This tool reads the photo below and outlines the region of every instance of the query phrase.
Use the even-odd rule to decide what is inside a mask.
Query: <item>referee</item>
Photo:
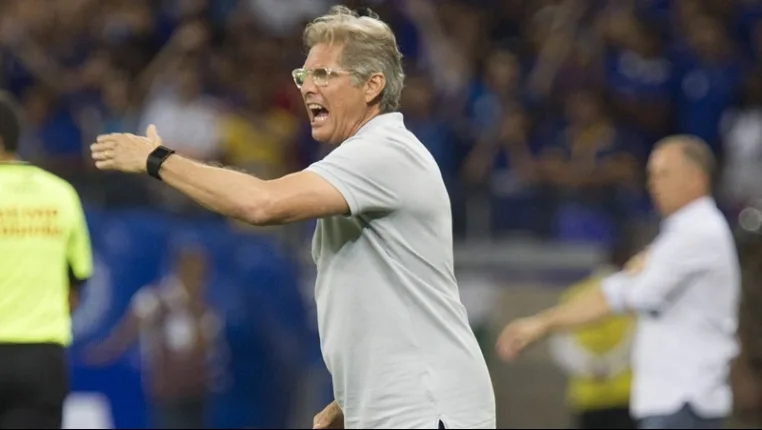
[[[240,172],[198,163],[164,148],[154,127],[149,126],[147,137],[119,134],[100,136],[91,149],[97,168],[151,174],[213,210],[257,225],[278,224],[319,218],[311,249],[318,273],[315,290],[322,353],[333,382],[335,401],[315,417],[314,426],[377,429],[495,428],[495,402],[489,372],[459,296],[453,265],[451,206],[437,163],[424,145],[406,128],[401,114],[397,111],[404,81],[401,58],[394,35],[387,25],[372,15],[360,17],[340,5],[307,26],[303,38],[309,52],[304,66],[293,71],[293,78],[304,99],[315,140],[336,147],[328,156],[304,170],[269,182]]]
[[[8,95],[0,95],[0,429],[61,429],[63,404],[68,392],[68,369],[64,351],[71,341],[71,326],[70,307],[76,303],[77,290],[91,274],[92,264],[90,241],[78,195],[71,185],[50,173],[19,160],[16,155],[21,126],[18,107]]]

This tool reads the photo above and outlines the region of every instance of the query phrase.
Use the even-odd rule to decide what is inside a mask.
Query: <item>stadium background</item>
[[[498,365],[491,350],[496,331],[506,321],[556,302],[560,291],[604,263],[608,250],[625,237],[646,241],[659,225],[644,189],[645,161],[656,139],[671,133],[693,133],[710,143],[720,161],[717,198],[733,223],[742,209],[762,196],[762,1],[748,0],[371,0],[341,2],[352,7],[369,6],[392,25],[405,58],[407,78],[402,107],[407,123],[437,159],[451,194],[456,237],[456,260],[463,298],[489,359],[496,386],[500,427],[568,427],[563,378],[542,346],[514,365]],[[222,318],[222,337],[210,347],[209,427],[308,428],[312,415],[331,399],[330,384],[320,356],[311,293],[313,269],[308,252],[312,224],[253,229],[210,214],[153,180],[95,171],[85,153],[96,135],[111,132],[144,132],[146,124],[155,123],[168,145],[196,158],[224,163],[268,179],[306,166],[326,153],[310,137],[298,93],[289,72],[303,63],[300,33],[305,22],[338,2],[331,0],[6,0],[0,2],[0,65],[2,88],[15,94],[24,106],[28,128],[23,138],[22,156],[75,183],[84,201],[96,253],[96,273],[75,316],[75,344],[71,350],[74,392],[67,407],[67,426],[83,428],[105,426],[140,428],[152,425],[141,374],[146,364],[137,342],[113,364],[95,365],[86,359],[88,347],[106,336],[129,307],[137,291],[171,273],[177,250],[194,243],[206,249],[212,268],[207,284],[208,304]]]

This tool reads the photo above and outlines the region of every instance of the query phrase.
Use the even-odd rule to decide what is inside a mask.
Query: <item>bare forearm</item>
[[[545,324],[547,332],[554,332],[569,331],[595,322],[611,314],[611,309],[605,296],[600,288],[596,288],[567,303],[552,308],[540,314],[539,316]]]
[[[203,164],[174,154],[166,160],[161,168],[160,174],[163,181],[207,208],[223,215],[253,223],[257,223],[257,209],[264,209],[268,198],[265,191],[265,181],[250,175],[232,170]]]

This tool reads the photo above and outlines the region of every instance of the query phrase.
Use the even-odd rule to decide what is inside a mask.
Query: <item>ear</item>
[[[365,99],[366,103],[371,103],[381,95],[386,85],[386,81],[385,76],[381,73],[374,73],[366,83],[365,88]]]

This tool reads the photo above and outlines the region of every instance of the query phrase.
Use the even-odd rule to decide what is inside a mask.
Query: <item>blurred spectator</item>
[[[737,103],[725,112],[722,122],[722,133],[725,150],[725,160],[722,169],[722,176],[721,187],[722,197],[729,208],[738,211],[748,202],[758,198],[762,198],[762,79],[758,73],[747,79]]]
[[[22,139],[21,150],[22,155],[32,161],[59,175],[69,178],[84,167],[83,160],[83,137],[70,107],[59,98],[55,91],[42,83],[29,88],[24,93],[22,101],[30,127]]]
[[[606,80],[612,105],[617,115],[625,120],[624,125],[641,138],[643,142],[649,144],[667,135],[670,131],[673,109],[674,66],[666,56],[662,40],[661,30],[650,21],[619,11],[609,12],[603,16],[605,50],[604,54]]]
[[[741,61],[733,43],[729,38],[723,25],[715,18],[703,15],[698,15],[686,24],[687,49],[677,57],[680,80],[680,89],[678,97],[678,105],[677,132],[697,135],[709,143],[717,155],[722,159],[723,151],[719,134],[720,120],[725,109],[732,103],[741,84],[743,71]]]
[[[220,319],[206,303],[205,284],[208,280],[207,257],[202,250],[192,246],[180,251],[171,274],[155,286],[146,286],[135,294],[130,309],[105,340],[94,346],[90,353],[91,363],[106,363],[119,357],[136,341],[140,340],[140,352],[143,358],[143,378],[154,415],[153,419],[156,426],[163,429],[180,428],[198,429],[205,428],[206,408],[211,372],[208,361],[221,330]]]
[[[594,90],[581,90],[572,95],[566,103],[565,127],[556,135],[554,142],[544,149],[540,164],[541,180],[545,185],[543,201],[554,209],[549,212],[554,213],[561,218],[559,222],[564,223],[564,210],[579,204],[606,217],[596,223],[611,223],[616,232],[621,228],[626,217],[621,191],[635,180],[635,163],[624,136],[604,109],[603,101],[598,92]],[[598,238],[608,242],[614,238],[604,232],[605,237]]]
[[[553,216],[571,190],[588,195],[592,186],[578,184],[566,174],[554,175],[547,147],[565,147],[560,141],[575,141],[559,131],[574,121],[567,112],[586,111],[589,104],[576,95],[595,87],[597,110],[606,113],[604,121],[614,130],[615,146],[628,153],[628,170],[640,171],[654,141],[671,132],[694,133],[709,141],[717,154],[728,154],[724,193],[740,200],[747,191],[731,191],[746,168],[737,168],[741,135],[749,135],[751,109],[733,104],[745,91],[741,83],[759,69],[762,9],[757,2],[632,0],[626,2],[566,0],[479,2],[415,0],[391,1],[352,0],[346,3],[353,7],[371,7],[391,24],[405,53],[408,73],[404,110],[407,119],[438,160],[455,200],[477,202],[462,193],[492,176],[495,186],[484,190],[493,218],[492,231],[526,229],[525,214],[512,217],[504,195],[512,182],[504,178],[505,167],[480,161],[508,114],[518,103],[530,122],[527,141],[529,152],[546,154],[522,167],[548,188],[566,192],[535,193],[533,184],[508,200],[517,213],[531,214],[537,207]],[[100,177],[82,157],[82,147],[100,133],[115,131],[142,132],[147,124],[154,121],[179,151],[209,161],[221,161],[271,178],[300,168],[322,156],[299,121],[305,110],[288,73],[304,60],[300,37],[304,22],[336,1],[308,2],[296,9],[270,0],[109,1],[77,0],[62,7],[46,7],[43,0],[8,0],[1,5],[0,40],[3,86],[26,99],[33,128],[25,138],[24,156],[68,176],[79,176],[76,185],[98,204],[154,205],[186,214],[199,212],[195,206],[166,193],[160,185],[140,186],[127,199],[105,199],[105,191],[114,181],[93,181]],[[592,199],[574,199],[583,211],[603,211],[620,222],[615,205]],[[627,193],[642,195],[640,179],[630,171]],[[547,227],[530,229],[551,238],[559,219],[546,219]],[[456,225],[474,211],[461,212],[454,204]]]
[[[278,86],[272,84],[280,81],[276,77],[260,72],[255,72],[238,80],[238,94],[241,103],[230,112],[224,115],[221,120],[221,138],[223,159],[226,163],[243,168],[264,179],[274,179],[294,170],[296,140],[299,127],[298,120],[286,109],[273,103]],[[267,81],[272,81],[270,85],[261,85]]]
[[[220,111],[214,100],[205,95],[200,70],[201,62],[196,58],[187,58],[182,61],[168,74],[162,77],[164,81],[156,86],[149,97],[139,128],[144,131],[150,123],[166,131],[164,139],[175,146],[179,152],[198,159],[208,161],[218,160],[221,154]]]
[[[474,84],[471,90],[468,108],[471,119],[471,134],[476,138],[483,138],[482,134],[491,134],[499,126],[505,104],[521,100],[520,93],[520,66],[517,58],[508,51],[497,50],[490,53],[485,62],[484,73],[483,77]]]
[[[287,3],[280,0],[243,0],[243,2],[249,10],[258,21],[260,25],[265,26],[269,32],[279,35],[286,34],[295,29],[302,30],[301,26],[305,21],[309,21],[312,17],[321,15],[327,12],[330,7],[338,2],[331,0],[291,0]]]
[[[485,186],[493,197],[491,219],[493,228],[500,230],[521,229],[543,235],[548,233],[548,226],[536,222],[535,211],[531,210],[527,213],[521,209],[534,200],[539,171],[536,156],[536,146],[533,141],[533,129],[530,117],[520,103],[512,102],[501,107],[496,125],[491,128],[489,133],[484,132],[464,163],[463,179],[472,185]]]
[[[737,229],[737,239],[739,243],[739,255],[742,267],[742,297],[739,315],[739,329],[738,333],[741,349],[739,356],[734,363],[732,377],[736,410],[745,424],[755,427],[762,427],[762,319],[758,308],[762,305],[762,203],[757,203],[746,207],[739,218],[739,225]]]
[[[438,164],[446,184],[449,189],[457,178],[457,163],[455,147],[455,137],[452,129],[445,118],[441,115],[441,111],[434,88],[426,75],[414,74],[406,78],[407,88],[403,93],[401,104],[401,110],[404,115],[406,125],[430,151]]]

